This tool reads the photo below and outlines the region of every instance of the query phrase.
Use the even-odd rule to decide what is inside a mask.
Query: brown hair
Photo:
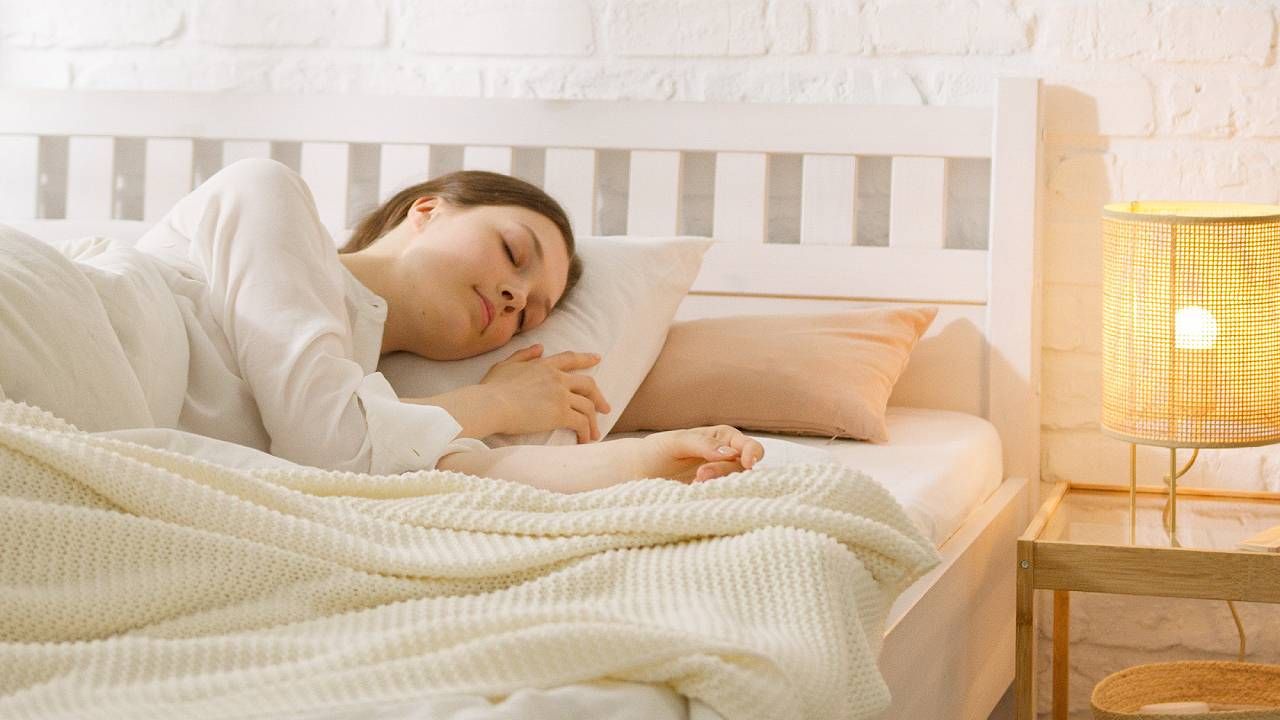
[[[465,170],[446,174],[431,180],[404,188],[379,207],[361,219],[341,253],[350,253],[364,249],[386,234],[406,218],[414,201],[423,196],[436,196],[457,207],[466,208],[481,206],[518,206],[537,212],[551,221],[563,236],[569,258],[568,278],[560,301],[567,297],[582,275],[582,263],[575,250],[575,241],[568,217],[559,203],[535,185],[508,175],[484,171]]]

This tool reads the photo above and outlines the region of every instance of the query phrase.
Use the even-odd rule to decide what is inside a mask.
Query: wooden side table
[[[1280,523],[1280,494],[1179,487],[1177,537],[1170,537],[1163,519],[1168,490],[1162,487],[1138,487],[1135,520],[1131,533],[1128,487],[1061,483],[1057,484],[1018,542],[1015,694],[1018,720],[1035,719],[1035,590],[1053,590],[1052,710],[1054,720],[1067,720],[1068,639],[1070,591],[1280,603],[1280,553],[1260,553],[1236,550],[1237,542]]]

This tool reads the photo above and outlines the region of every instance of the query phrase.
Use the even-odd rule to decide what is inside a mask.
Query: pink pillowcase
[[[724,423],[745,430],[831,437],[836,436],[881,442],[888,441],[885,415],[892,388],[907,365],[912,349],[937,315],[937,306],[867,308],[820,314],[782,315],[738,315],[673,323],[658,359],[613,428],[614,432],[665,430]]]

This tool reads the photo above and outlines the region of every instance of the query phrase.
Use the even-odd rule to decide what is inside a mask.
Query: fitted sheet
[[[998,433],[990,421],[965,413],[944,410],[890,407],[886,417],[890,441],[880,444],[852,440],[747,432],[765,446],[764,466],[791,463],[839,462],[863,471],[885,486],[925,534],[939,547],[964,523],[969,514],[990,496],[1002,481],[1002,450]],[[611,433],[607,439],[644,436],[646,432]]]

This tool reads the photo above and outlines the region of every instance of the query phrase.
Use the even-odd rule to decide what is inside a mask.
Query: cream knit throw
[[[938,562],[936,552],[882,486],[839,464],[767,467],[692,486],[653,478],[571,496],[442,470],[382,477],[312,470],[242,471],[79,431],[41,409],[0,400],[0,718],[303,718],[428,695],[464,693],[498,698],[525,687],[550,687],[605,678],[669,684],[680,694],[700,699],[728,719],[864,718],[885,709],[889,697],[876,666],[887,609],[902,589]]]

